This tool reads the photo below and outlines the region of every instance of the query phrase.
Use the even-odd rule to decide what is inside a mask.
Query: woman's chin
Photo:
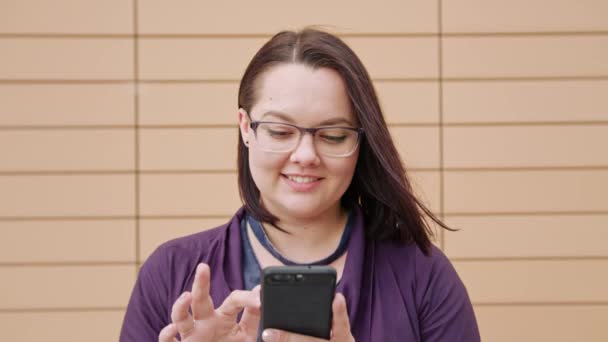
[[[291,203],[284,205],[282,209],[283,213],[283,219],[310,220],[315,219],[326,213],[329,208],[324,206],[319,206],[318,203]]]

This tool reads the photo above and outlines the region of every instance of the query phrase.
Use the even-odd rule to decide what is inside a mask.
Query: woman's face
[[[295,149],[290,152],[270,152],[260,149],[260,143],[249,126],[250,120],[242,108],[239,112],[239,123],[243,139],[249,147],[249,159],[251,174],[260,192],[263,206],[280,219],[310,219],[326,214],[335,214],[340,208],[340,199],[351,183],[359,153],[358,149],[348,157],[331,157],[320,155],[310,134],[305,134]],[[324,126],[358,127],[354,117],[342,78],[334,70],[326,68],[313,69],[301,64],[286,63],[273,67],[260,76],[257,84],[256,95],[257,100],[248,116],[254,121],[268,121],[291,124],[308,128]]]

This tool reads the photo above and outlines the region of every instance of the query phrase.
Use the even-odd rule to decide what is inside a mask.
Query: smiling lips
[[[282,174],[283,178],[285,179],[287,184],[295,191],[300,192],[306,192],[311,191],[317,187],[320,183],[323,178],[319,177],[308,176],[294,175],[288,175]]]

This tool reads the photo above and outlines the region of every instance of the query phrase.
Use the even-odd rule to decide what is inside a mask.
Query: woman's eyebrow
[[[294,123],[295,121],[287,114],[282,112],[276,111],[266,111],[262,116],[260,120],[263,120],[265,117],[270,116],[277,118],[281,120],[286,121],[290,123]]]
[[[350,126],[353,126],[352,122],[349,120],[345,118],[339,117],[335,118],[333,118],[326,120],[322,121],[320,124],[320,126],[325,126],[341,124],[346,124]]]
[[[261,120],[268,116],[271,116],[290,123],[295,123],[295,120],[289,115],[283,112],[277,111],[267,111],[262,115]],[[321,121],[318,126],[325,126],[341,124],[346,124],[350,126],[354,126],[352,122],[346,118],[340,117],[337,117],[328,119]]]

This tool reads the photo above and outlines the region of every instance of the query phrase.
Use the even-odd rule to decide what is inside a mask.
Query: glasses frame
[[[357,149],[359,145],[364,132],[363,128],[348,127],[342,126],[322,126],[318,127],[310,128],[303,127],[292,124],[280,122],[266,121],[250,121],[250,128],[252,129],[257,141],[257,129],[260,124],[276,124],[288,126],[295,128],[299,131],[299,138],[297,143],[291,149],[283,151],[275,151],[263,149],[268,152],[282,153],[286,153],[293,152],[300,144],[305,133],[309,133],[313,138],[313,144],[314,142],[314,138],[316,134],[319,130],[328,129],[344,129],[356,132],[357,134],[357,140],[352,150],[347,153],[339,155],[329,154],[318,152],[320,154],[329,157],[347,157],[353,154]]]

